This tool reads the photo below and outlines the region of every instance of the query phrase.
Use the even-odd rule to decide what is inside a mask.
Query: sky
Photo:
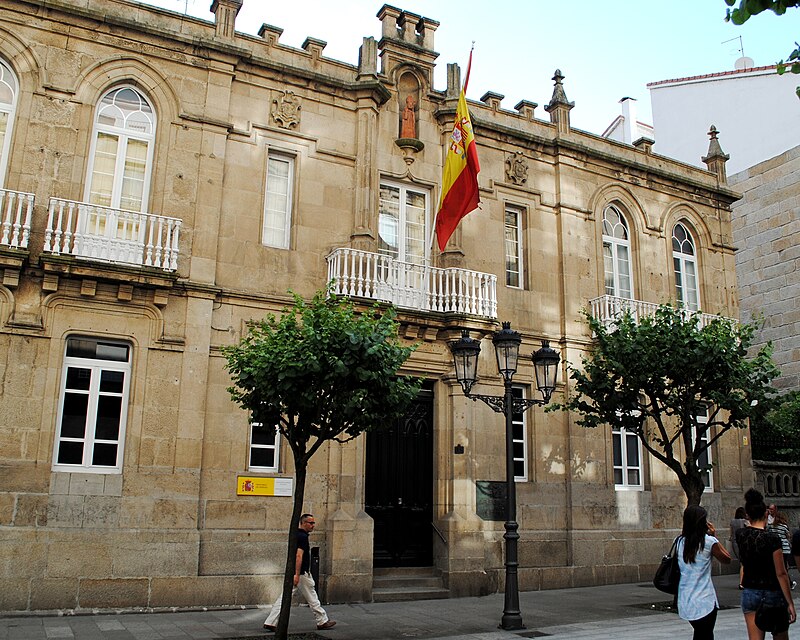
[[[522,99],[538,103],[537,117],[548,118],[543,109],[552,96],[554,70],[559,68],[565,77],[564,86],[568,99],[576,104],[571,113],[572,126],[600,135],[621,111],[619,100],[625,96],[637,99],[638,120],[652,124],[648,82],[733,70],[742,52],[758,66],[770,65],[788,57],[800,35],[800,9],[789,9],[783,17],[766,11],[739,27],[725,21],[725,0],[439,0],[393,0],[388,4],[439,22],[433,46],[439,54],[433,88],[445,90],[447,63],[459,63],[464,78],[470,48],[474,40],[473,64],[466,97],[476,101],[488,91],[505,95],[500,107],[510,110]],[[381,37],[381,25],[376,16],[384,2],[368,0],[245,0],[235,25],[237,30],[255,36],[263,23],[284,29],[279,43],[299,48],[307,36],[328,42],[322,56],[356,65],[363,36]],[[211,21],[210,0],[139,0],[148,4]]]

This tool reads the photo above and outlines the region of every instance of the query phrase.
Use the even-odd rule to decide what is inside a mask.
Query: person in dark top
[[[310,573],[310,556],[309,533],[315,528],[315,517],[311,514],[303,514],[300,519],[297,535],[297,550],[294,583],[293,596],[298,592],[303,596],[315,616],[317,629],[322,630],[329,629],[335,626],[336,622],[329,619],[326,611],[322,608],[314,586],[314,580]],[[275,631],[281,607],[282,597],[282,592],[275,602],[263,626],[267,631]]]
[[[793,533],[791,541],[791,552],[794,558],[795,566],[800,572],[800,529],[796,529]]]
[[[767,530],[767,508],[761,494],[754,489],[749,489],[745,495],[745,508],[749,522],[748,526],[736,532],[736,538],[739,549],[740,559],[744,567],[743,587],[741,605],[747,628],[749,640],[764,640],[765,633],[755,625],[755,615],[759,605],[772,606],[787,606],[789,613],[789,623],[796,621],[796,613],[790,590],[789,581],[784,562],[781,541],[777,535]],[[773,632],[773,640],[789,640],[788,629]]]

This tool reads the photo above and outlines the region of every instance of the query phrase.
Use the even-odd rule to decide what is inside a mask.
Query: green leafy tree
[[[771,359],[771,346],[763,347],[752,359],[746,356],[753,341],[754,325],[736,323],[720,317],[701,327],[700,316],[663,304],[652,316],[636,320],[626,311],[610,328],[586,312],[588,324],[595,337],[594,348],[584,357],[582,369],[570,367],[575,392],[567,401],[551,408],[573,411],[580,416],[578,423],[585,427],[618,427],[637,435],[645,449],[675,473],[690,505],[699,505],[704,488],[701,465],[702,454],[730,429],[746,427],[757,406],[773,393],[770,382],[778,373]],[[707,416],[707,422],[698,422],[698,415]]]
[[[295,488],[283,588],[283,597],[276,638],[285,640],[288,628],[297,544],[296,531],[302,513],[308,462],[326,441],[347,442],[364,432],[389,424],[403,414],[416,396],[421,381],[396,375],[415,348],[399,345],[394,309],[357,312],[349,301],[320,290],[309,304],[295,294],[293,307],[285,309],[281,319],[272,315],[252,325],[239,344],[223,350],[233,382],[229,389],[232,399],[250,414],[252,422],[269,429],[276,425],[292,451],[295,469]]]
[[[725,0],[728,7],[733,7],[738,3],[733,9],[727,9],[726,20],[736,25],[742,25],[753,16],[769,10],[778,15],[784,15],[787,9],[800,7],[800,0]],[[782,75],[788,71],[794,74],[800,74],[800,44],[796,42],[795,48],[789,55],[786,61],[782,60],[777,63],[777,73]],[[800,86],[795,92],[800,98]]]

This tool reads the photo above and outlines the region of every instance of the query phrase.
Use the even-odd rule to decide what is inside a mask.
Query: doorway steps
[[[375,568],[373,576],[373,602],[392,602],[437,599],[444,599],[449,597],[449,591],[444,588],[440,571],[433,567],[394,567],[390,568]]]

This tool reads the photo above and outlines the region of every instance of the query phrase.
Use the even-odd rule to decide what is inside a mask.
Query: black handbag
[[[680,571],[678,563],[677,548],[677,542],[678,538],[676,538],[668,554],[663,556],[654,576],[653,583],[656,588],[661,591],[673,595],[677,594],[680,577]]]
[[[761,630],[766,632],[779,633],[788,630],[790,624],[788,607],[784,604],[779,606],[770,606],[766,605],[762,602],[757,608],[755,616],[755,624]]]

